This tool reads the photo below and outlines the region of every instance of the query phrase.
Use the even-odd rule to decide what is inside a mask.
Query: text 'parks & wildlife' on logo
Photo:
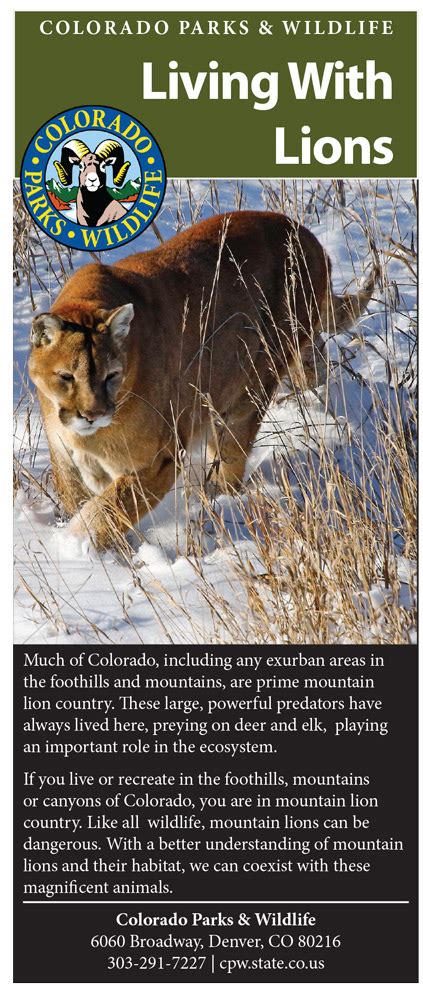
[[[163,200],[166,184],[166,170],[162,153],[155,139],[144,125],[127,113],[105,106],[99,105],[72,108],[52,118],[37,131],[26,149],[21,168],[21,187],[26,206],[36,224],[50,236],[62,244],[82,250],[106,250],[128,242],[143,232],[157,215]]]

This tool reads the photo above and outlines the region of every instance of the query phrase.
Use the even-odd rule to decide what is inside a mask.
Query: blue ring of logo
[[[38,227],[50,237],[63,245],[85,251],[104,251],[128,243],[145,231],[157,215],[163,201],[166,188],[166,168],[162,152],[155,138],[139,120],[120,110],[104,105],[86,105],[69,109],[53,117],[40,128],[30,141],[24,155],[21,170],[21,189],[27,210]],[[103,162],[100,170],[96,164],[92,169],[98,173],[101,198],[95,197],[97,189],[82,192],[81,184],[73,182],[73,167],[83,158],[84,146],[88,153],[95,153],[101,146]],[[113,196],[106,182],[106,170],[113,169],[113,182],[120,186],[112,188],[116,195],[124,195],[129,186],[129,200]],[[91,146],[94,132],[96,145],[94,150],[84,142],[84,133],[90,133]],[[67,218],[65,212],[69,212],[76,201],[76,218]],[[124,180],[135,170],[139,172],[139,180]],[[61,159],[54,160],[55,150],[59,156],[64,147],[68,149]],[[53,170],[53,162],[57,177],[46,177],[46,173]],[[83,223],[78,220],[78,215],[89,220]],[[129,150],[129,160],[123,161]],[[105,155],[110,149],[114,156]]]

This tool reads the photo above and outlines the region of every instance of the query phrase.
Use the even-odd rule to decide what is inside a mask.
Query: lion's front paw
[[[113,526],[108,520],[102,507],[94,497],[92,500],[87,501],[73,517],[69,523],[69,531],[83,542],[93,545],[96,549],[105,549],[110,547],[115,541]]]

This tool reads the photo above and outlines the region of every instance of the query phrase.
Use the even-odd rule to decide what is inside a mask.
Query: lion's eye
[[[113,371],[115,372],[110,372],[106,377],[105,381],[107,382],[110,381],[118,376],[121,373],[118,371]]]
[[[58,373],[57,373],[60,379],[66,382],[71,382],[74,380],[74,376],[70,373],[62,372]]]

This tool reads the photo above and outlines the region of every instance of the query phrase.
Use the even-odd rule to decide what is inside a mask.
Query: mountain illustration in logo
[[[69,210],[72,204],[76,201],[78,190],[78,186],[64,186],[53,178],[46,182],[46,187],[49,198],[55,208],[60,211],[64,211]],[[107,191],[114,200],[121,202],[131,202],[136,201],[139,195],[141,187],[141,176],[135,179],[128,180],[122,188],[111,187],[107,187]]]

